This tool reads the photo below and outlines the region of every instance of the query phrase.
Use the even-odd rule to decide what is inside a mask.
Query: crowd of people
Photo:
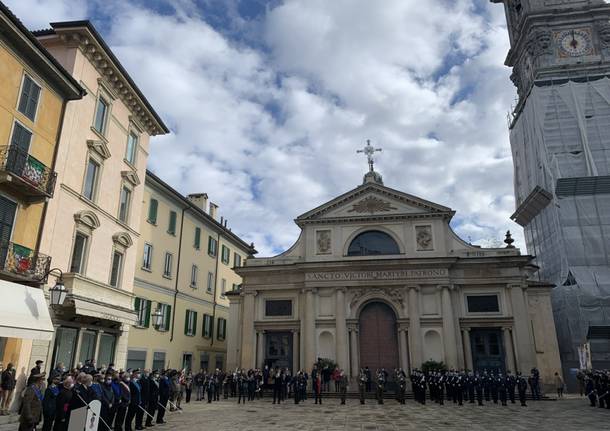
[[[592,370],[590,371],[579,371],[577,374],[577,379],[579,386],[579,391],[581,396],[586,395],[590,402],[590,407],[596,407],[610,409],[610,370]]]
[[[91,360],[68,371],[61,362],[47,374],[40,370],[43,362],[38,360],[27,381],[27,387],[20,395],[20,430],[27,431],[35,430],[42,423],[42,431],[67,431],[72,410],[89,406],[94,399],[100,402],[98,431],[130,431],[165,423],[166,412],[182,411],[182,403],[189,403],[195,390],[195,400],[210,403],[223,399],[236,398],[239,404],[263,398],[266,391],[275,405],[291,399],[296,405],[313,396],[315,404],[322,404],[323,394],[330,392],[332,382],[341,402],[345,404],[349,381],[345,372],[338,368],[315,363],[310,373],[304,370],[293,373],[287,368],[239,369],[229,372],[218,369],[211,372],[203,370],[195,374],[188,370],[158,370],[138,369],[116,370],[113,364],[98,368]],[[383,368],[373,372],[367,367],[361,368],[357,380],[360,403],[365,404],[368,393],[374,391],[377,402],[382,405],[390,388],[399,403],[405,404],[409,383],[416,401],[424,405],[427,400],[440,405],[450,402],[459,405],[466,403],[482,405],[491,402],[505,406],[518,400],[522,406],[527,406],[526,397],[528,391],[534,401],[541,398],[540,374],[536,368],[532,369],[529,376],[501,372],[427,371],[414,370],[409,374],[402,369],[394,369],[392,376]],[[590,371],[577,374],[582,396],[586,395],[594,406],[610,408],[610,371]],[[6,413],[15,387],[15,369],[10,363],[0,374],[0,413]],[[563,379],[557,373],[554,380],[559,398],[563,395]]]

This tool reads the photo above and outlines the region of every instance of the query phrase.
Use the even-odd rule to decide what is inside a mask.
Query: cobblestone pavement
[[[368,400],[366,405],[361,406],[357,400],[348,400],[346,406],[341,406],[338,399],[327,399],[322,406],[313,404],[313,399],[299,405],[290,402],[277,406],[267,399],[238,406],[233,399],[210,404],[198,402],[183,405],[183,413],[169,413],[167,425],[156,427],[155,431],[167,430],[176,431],[210,430],[217,431],[270,431],[274,430],[333,431],[357,430],[361,431],[436,430],[450,431],[511,430],[545,431],[549,430],[578,431],[610,429],[610,410],[589,407],[585,399],[570,399],[558,401],[529,402],[528,407],[522,408],[517,404],[504,407],[490,403],[482,407],[469,404],[460,407],[451,403],[441,407],[435,404],[418,405],[410,399],[404,407],[391,400],[380,406]]]

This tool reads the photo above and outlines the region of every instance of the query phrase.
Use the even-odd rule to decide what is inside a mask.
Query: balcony
[[[51,257],[15,243],[9,242],[4,244],[0,245],[0,273],[5,277],[17,281],[43,282],[46,281],[46,272],[50,269]]]
[[[57,173],[30,155],[25,151],[12,145],[10,146],[0,146],[0,183],[3,183],[29,203],[35,203],[43,201],[53,196]]]

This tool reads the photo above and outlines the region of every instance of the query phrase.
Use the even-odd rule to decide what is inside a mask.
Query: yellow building
[[[246,243],[228,229],[224,220],[218,221],[218,206],[208,201],[207,194],[195,194],[184,197],[152,173],[147,171],[144,190],[143,207],[134,288],[134,307],[138,314],[138,320],[130,332],[128,343],[127,367],[159,369],[164,368],[210,369],[226,367],[226,335],[229,303],[224,293],[236,288],[242,281],[232,268],[242,266],[246,258],[256,253],[253,246]],[[161,313],[160,322],[155,322],[155,313]]]
[[[53,330],[41,285],[51,264],[50,256],[40,253],[41,225],[47,216],[48,202],[54,195],[56,178],[55,167],[58,140],[67,101],[83,98],[85,92],[79,84],[50,54],[8,9],[4,4],[0,3],[0,294],[3,299],[0,307],[0,361],[5,366],[11,362],[15,365],[20,383],[25,381],[33,339],[50,340]]]
[[[51,342],[35,344],[36,355],[32,352],[32,359],[44,359],[48,369],[61,361],[67,367],[93,359],[101,366],[113,363],[118,367],[125,366],[128,331],[137,318],[133,310],[133,282],[137,253],[145,176],[150,137],[168,133],[168,129],[100,35],[89,21],[51,23],[51,29],[34,32],[39,41],[87,90],[87,96],[67,107],[57,155],[57,194],[49,204],[41,241],[41,250],[53,257],[54,266],[63,271],[63,278],[68,294],[63,306],[54,308],[52,313],[55,335]]]

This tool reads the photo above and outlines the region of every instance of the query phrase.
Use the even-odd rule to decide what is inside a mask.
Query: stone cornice
[[[103,80],[103,85],[113,92],[126,106],[142,127],[146,130],[149,135],[158,135],[168,133],[168,129],[152,108],[149,103],[114,56],[101,37],[88,21],[75,22],[73,26],[64,26],[71,23],[52,23],[53,33],[47,31],[34,33],[41,38],[53,34],[57,35],[62,42],[69,46],[78,47],[99,73]]]

